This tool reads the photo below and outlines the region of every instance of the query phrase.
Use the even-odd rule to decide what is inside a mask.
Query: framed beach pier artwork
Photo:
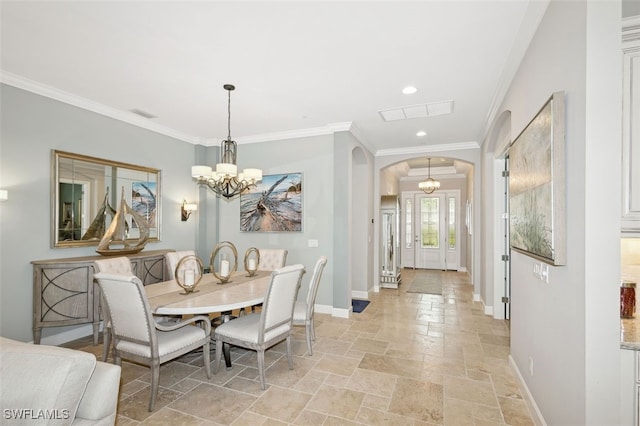
[[[286,173],[284,174],[264,175],[262,181],[240,195],[240,227],[242,232],[302,232],[303,200],[302,173]]]
[[[509,149],[509,199],[510,241],[513,249],[552,265],[564,265],[566,260],[566,242],[565,227],[566,203],[565,199],[564,93],[556,91],[511,145]]]

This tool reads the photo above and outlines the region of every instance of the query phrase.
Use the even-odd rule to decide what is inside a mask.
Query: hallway
[[[233,367],[230,371],[221,370],[208,381],[202,367],[202,356],[190,356],[164,365],[161,371],[159,395],[154,413],[148,413],[149,373],[146,367],[124,363],[117,425],[156,424],[214,425],[219,424],[246,425],[344,425],[348,424],[401,425],[534,425],[508,364],[509,338],[506,323],[484,315],[481,303],[473,302],[472,288],[465,273],[404,269],[400,289],[381,289],[381,293],[371,295],[371,302],[363,312],[346,319],[316,314],[316,340],[313,357],[307,356],[303,327],[297,327],[294,343],[294,370],[288,370],[283,344],[277,346],[266,353],[267,391],[261,391],[257,374],[255,352],[232,349]],[[407,292],[413,281],[442,280],[443,296]],[[91,344],[90,337],[70,345],[100,355],[103,348]]]

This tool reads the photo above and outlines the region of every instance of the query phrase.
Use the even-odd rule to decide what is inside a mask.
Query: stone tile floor
[[[153,413],[147,411],[150,375],[147,367],[123,362],[117,424],[124,425],[439,425],[534,425],[508,363],[509,347],[508,323],[484,315],[481,303],[473,302],[472,289],[466,273],[453,272],[403,270],[403,283],[399,289],[384,289],[371,295],[371,302],[363,312],[346,320],[316,313],[316,339],[313,356],[307,355],[304,327],[296,327],[294,343],[294,369],[289,371],[283,343],[267,351],[265,358],[267,389],[261,390],[257,373],[257,358],[254,352],[232,348],[233,368],[228,371],[223,368],[208,381],[204,372],[202,355],[192,354],[161,366],[159,393]],[[413,280],[443,280],[443,295],[436,295],[406,292]],[[102,345],[94,346],[90,337],[66,345],[102,356]]]

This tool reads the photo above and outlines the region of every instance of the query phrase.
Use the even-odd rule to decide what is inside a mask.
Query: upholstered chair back
[[[304,325],[306,329],[306,338],[309,355],[313,355],[312,340],[315,340],[314,315],[315,300],[318,290],[323,271],[327,263],[327,259],[325,256],[321,256],[317,261],[310,281],[305,301],[295,301],[293,320],[292,324],[296,326]]]
[[[259,249],[260,261],[258,266],[258,270],[263,271],[271,271],[285,266],[288,252],[286,249]]]
[[[155,326],[150,307],[145,296],[143,285],[139,278],[133,276],[125,277],[121,275],[98,273],[96,277],[109,310],[112,332],[116,339],[121,339],[133,345],[139,346],[146,352],[146,356],[151,356],[150,344],[152,344],[152,337],[155,338],[155,333],[150,332],[151,328]]]
[[[293,314],[293,308],[301,282],[302,276],[305,271],[303,265],[299,264],[276,269],[272,275],[272,279],[263,303],[259,331],[258,343],[261,343],[275,335],[279,335],[291,329],[291,325]]]
[[[95,272],[101,272],[113,274],[124,275],[134,275],[131,263],[129,258],[123,256],[121,257],[115,257],[102,259],[94,261],[94,266]]]
[[[129,258],[123,256],[121,257],[112,257],[96,260],[94,262],[94,271],[97,273],[104,273],[115,274],[129,277],[134,275],[132,265]],[[101,296],[101,315],[104,321],[103,338],[103,348],[102,361],[107,361],[111,343],[111,322],[107,307],[103,296]]]
[[[175,278],[175,270],[177,266],[179,261],[184,257],[189,256],[195,256],[195,250],[186,250],[184,251],[169,252],[165,254],[165,259],[167,270],[167,280],[171,280]],[[181,269],[197,269],[198,265],[196,260],[191,260],[184,262]]]
[[[322,276],[322,274],[327,262],[327,257],[322,256],[317,260],[309,285],[309,290],[307,294],[306,301],[308,310],[307,315],[309,317],[313,315],[316,296]]]

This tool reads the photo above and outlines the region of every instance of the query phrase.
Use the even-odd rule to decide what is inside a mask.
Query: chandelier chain
[[[228,91],[228,136],[227,140],[231,141],[231,113],[230,100],[231,90],[233,89],[227,89]]]

